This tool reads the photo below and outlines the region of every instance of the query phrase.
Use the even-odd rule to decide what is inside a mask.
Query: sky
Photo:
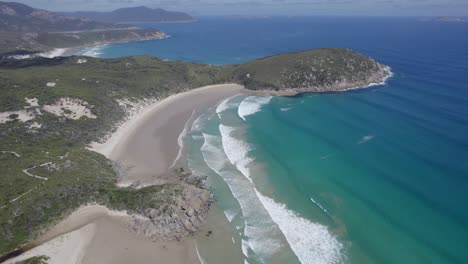
[[[170,10],[187,12],[194,16],[213,15],[285,15],[289,16],[320,15],[363,16],[468,16],[468,0],[237,0],[123,0],[9,0],[23,3],[35,7],[55,11],[108,11],[123,7],[138,6],[158,7]]]

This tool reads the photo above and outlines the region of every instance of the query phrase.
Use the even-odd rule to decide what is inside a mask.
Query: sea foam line
[[[217,112],[218,116],[223,112],[230,109],[237,108],[238,106],[238,104],[232,100],[240,95],[235,95],[233,96],[228,98],[223,101],[218,105],[216,109],[216,114]]]
[[[85,56],[98,58],[103,54],[102,50],[108,45],[98,45],[100,46],[95,46],[88,49],[84,51],[82,55]]]
[[[371,83],[364,87],[360,86],[352,87],[344,90],[344,91],[353,90],[364,88],[370,88],[375,86],[379,86],[386,85],[388,80],[394,76],[394,74],[389,66],[386,66],[385,68],[385,72],[386,70],[388,74],[381,82],[375,83]]]
[[[197,111],[193,110],[189,119],[187,120],[185,125],[183,131],[179,134],[178,139],[179,150],[177,155],[170,167],[171,168],[175,167],[175,166],[180,159],[181,159],[184,147],[184,139],[188,132],[190,126],[191,128],[191,120],[193,120],[196,112]]]
[[[232,165],[228,160],[225,153],[221,147],[223,144],[220,137],[203,133],[205,141],[201,149],[206,165],[224,179],[232,193],[235,199],[239,202],[244,218],[244,237],[247,239],[242,239],[242,246],[243,252],[246,257],[254,257],[248,252],[253,251],[256,257],[262,258],[264,263],[281,248],[285,246],[282,241],[278,240],[274,235],[280,232],[277,226],[270,218],[267,212],[255,195],[254,187],[250,180],[243,176],[236,170],[231,169]]]
[[[310,200],[317,206],[326,214],[329,216],[330,216],[330,215],[326,209],[319,203],[316,201],[311,197]]]
[[[343,260],[343,246],[328,230],[325,226],[314,223],[301,217],[291,210],[287,209],[285,205],[277,203],[272,199],[263,195],[252,185],[253,190],[263,206],[267,211],[271,218],[278,226],[296,255],[303,264],[312,263],[324,264],[341,263]],[[237,128],[226,126],[221,124],[219,128],[222,136],[222,140],[224,151],[230,162],[253,184],[248,165],[255,160],[248,157],[248,153],[252,148],[249,144],[241,140],[235,138],[231,135]]]
[[[294,212],[286,208],[284,204],[277,203],[272,199],[263,195],[257,191],[257,195],[260,199],[272,218],[278,225],[282,231],[291,247],[302,264],[314,263],[315,264],[332,264],[343,262],[343,246],[328,230],[325,226],[314,223],[299,216]]]
[[[273,96],[249,96],[241,102],[238,108],[238,115],[245,121],[247,116],[251,115],[259,111],[260,111],[262,106],[267,104],[271,101],[272,97]]]

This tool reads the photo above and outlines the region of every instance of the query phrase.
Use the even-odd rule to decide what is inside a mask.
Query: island
[[[390,69],[371,58],[348,49],[325,48],[271,56],[237,65],[218,66],[176,61],[167,61],[147,56],[128,57],[115,59],[103,59],[79,56],[48,58],[36,57],[22,60],[5,58],[0,61],[0,168],[2,178],[0,189],[0,262],[20,254],[60,234],[72,231],[86,224],[92,214],[119,215],[124,218],[131,231],[161,241],[180,241],[193,234],[201,227],[215,198],[207,185],[205,175],[193,175],[183,164],[171,164],[178,151],[177,139],[194,108],[215,105],[220,99],[243,93],[282,95],[295,95],[308,92],[337,92],[366,87],[383,82],[392,75]],[[159,132],[174,146],[151,145],[151,151],[161,150],[169,159],[154,157],[151,162],[136,163],[140,174],[146,176],[137,181],[127,181],[133,172],[124,167],[130,151],[138,156],[142,149],[132,150],[131,145],[143,142],[127,142],[129,132],[136,128],[144,130],[144,119],[156,113],[169,118]],[[74,216],[75,225],[62,223]]]

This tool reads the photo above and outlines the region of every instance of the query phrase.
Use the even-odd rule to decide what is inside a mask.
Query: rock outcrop
[[[195,233],[201,226],[204,222],[207,216],[214,199],[213,194],[206,188],[205,181],[205,177],[196,176],[186,172],[182,168],[177,171],[180,182],[178,185],[180,191],[176,192],[171,197],[170,202],[161,203],[159,207],[147,208],[140,214],[133,216],[128,228],[137,233],[156,240],[180,240]]]

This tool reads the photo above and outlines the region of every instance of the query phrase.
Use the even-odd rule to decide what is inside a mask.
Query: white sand
[[[142,101],[141,103],[133,104],[134,106],[133,110],[130,109],[129,118],[119,126],[115,132],[110,135],[104,143],[99,143],[95,142],[90,145],[90,149],[103,155],[109,158],[111,153],[121,141],[130,136],[133,131],[142,124],[148,121],[148,118],[155,115],[161,109],[171,104],[175,104],[178,99],[189,98],[195,95],[207,95],[211,92],[219,91],[224,89],[228,93],[240,93],[244,88],[236,84],[223,84],[221,85],[215,85],[203,87],[170,96],[160,101],[157,99]],[[120,101],[122,107],[128,102]]]
[[[50,257],[49,264],[69,264],[81,263],[84,256],[85,250],[92,239],[96,231],[96,221],[101,218],[112,216],[120,219],[131,218],[124,212],[112,211],[103,206],[95,205],[89,205],[81,207],[46,233],[46,234],[33,243],[40,245],[26,252],[19,256],[9,260],[4,263],[14,263],[31,257],[44,255]]]
[[[0,112],[0,124],[6,123],[6,122],[15,120],[16,119],[20,121],[21,122],[26,122],[30,120],[34,119],[35,115],[35,111],[19,110],[18,111],[14,111]],[[11,119],[10,116],[12,115],[16,115],[18,116],[14,119]]]
[[[36,256],[47,256],[51,259],[46,260],[48,264],[77,264],[81,263],[84,256],[84,250],[91,240],[96,228],[96,224],[92,223],[72,232],[59,236],[50,241],[43,244],[19,256],[6,261],[5,264],[12,264]]]
[[[118,264],[137,263],[171,263],[175,264],[194,263],[199,263],[193,237],[181,242],[155,242],[129,231],[126,223],[133,218],[142,216],[130,216],[124,212],[112,211],[103,206],[89,205],[80,208],[41,237],[34,243],[41,245],[6,263],[12,263],[18,260],[37,255],[45,255],[51,257],[50,263]],[[171,96],[161,101],[156,98],[137,103],[129,101],[120,101],[120,105],[128,111],[129,116],[105,142],[101,144],[95,143],[91,146],[93,150],[109,157],[113,156],[124,157],[127,147],[132,144],[132,140],[139,137],[137,130],[146,133],[153,130],[144,125],[159,120],[157,129],[165,139],[169,139],[171,147],[175,150],[170,160],[176,157],[179,149],[178,138],[191,114],[197,108],[208,107],[213,105],[220,100],[243,91],[243,87],[235,84],[208,86]],[[146,169],[152,169],[159,158],[155,157],[137,165]],[[155,151],[165,153],[166,145],[157,143]],[[150,144],[146,148],[141,150],[144,156],[155,146]],[[171,165],[172,163],[163,163],[166,169]],[[155,140],[149,136],[141,140]],[[131,151],[129,156],[139,154]],[[50,106],[43,109],[51,110]]]
[[[38,129],[42,127],[42,124],[41,124],[37,122],[32,122],[34,123],[30,123],[28,127],[30,129]]]
[[[67,97],[62,97],[55,103],[51,105],[44,105],[43,110],[53,114],[57,116],[63,116],[70,119],[77,120],[84,116],[85,117],[94,119],[98,117],[92,113],[88,103],[84,100]]]
[[[47,58],[53,58],[63,56],[70,50],[66,48],[56,48],[49,52],[46,52],[38,54],[39,56]]]
[[[39,105],[38,100],[37,98],[25,98],[26,103],[30,106],[25,106],[25,108],[36,107],[40,106]]]

